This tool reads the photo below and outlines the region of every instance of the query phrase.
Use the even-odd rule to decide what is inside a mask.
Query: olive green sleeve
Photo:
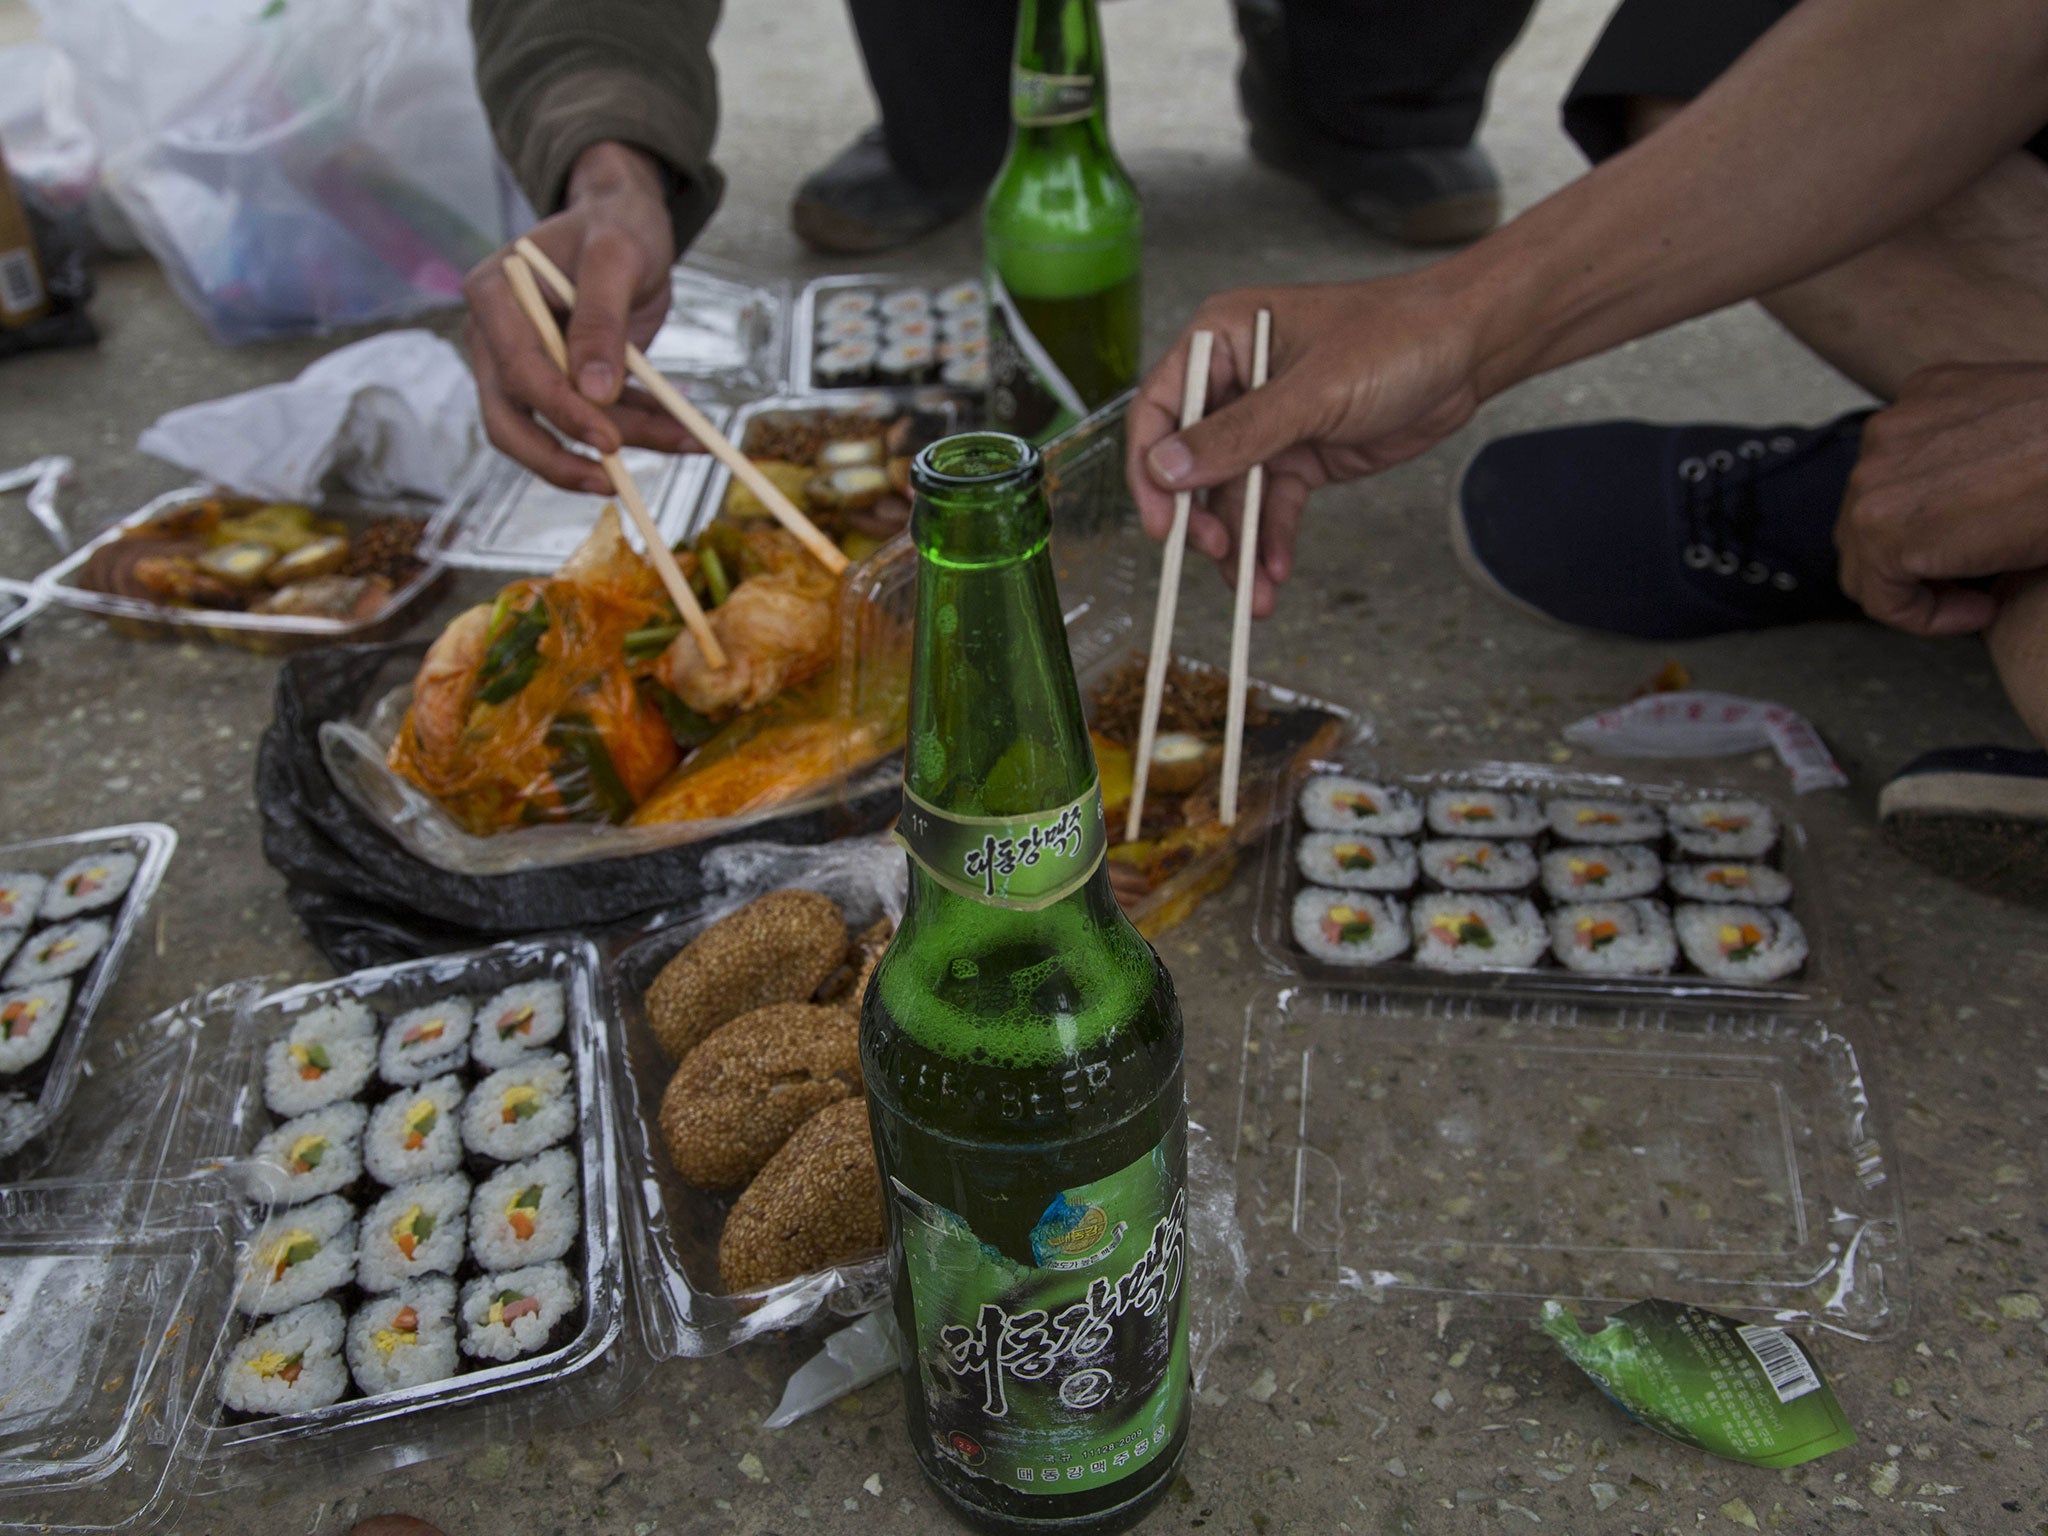
[[[573,161],[591,144],[608,139],[634,144],[659,158],[669,170],[669,206],[679,253],[686,248],[717,208],[724,180],[710,160],[717,122],[717,81],[708,46],[719,15],[719,0],[470,0],[480,93],[500,149],[537,212],[544,216],[560,208]]]

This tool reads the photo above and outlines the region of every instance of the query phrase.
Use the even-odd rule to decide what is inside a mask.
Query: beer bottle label
[[[989,362],[990,420],[996,426],[1037,444],[1089,414],[1080,393],[1029,326],[999,275],[991,270],[987,286],[989,297],[988,357]]]
[[[1096,1489],[1149,1469],[1168,1452],[1185,1413],[1189,1374],[1185,1325],[1187,1266],[1182,1130],[1176,1124],[1153,1151],[1105,1178],[1052,1195],[1030,1237],[1033,1263],[1018,1263],[982,1241],[967,1221],[890,1180],[898,1208],[929,1431],[942,1458],[971,1474],[1024,1494],[1060,1495]]]
[[[1055,126],[1087,119],[1095,111],[1098,99],[1098,83],[1095,76],[1084,74],[1061,74],[1018,68],[1013,71],[1013,120],[1020,125],[1030,127]]]
[[[906,788],[895,838],[930,876],[958,896],[1023,912],[1042,909],[1076,892],[1095,872],[1106,854],[1107,836],[1098,781],[1067,806],[1016,817],[963,816],[939,809]]]

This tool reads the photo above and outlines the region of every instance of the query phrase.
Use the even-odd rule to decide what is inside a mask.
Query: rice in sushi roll
[[[416,1387],[455,1376],[459,1365],[455,1311],[457,1286],[451,1278],[433,1277],[405,1283],[390,1294],[365,1303],[350,1321],[347,1336],[347,1363],[358,1388],[369,1397]]]
[[[462,1350],[466,1355],[494,1362],[509,1362],[546,1349],[578,1305],[580,1290],[564,1264],[548,1261],[470,1280],[462,1289]]]
[[[291,1119],[258,1141],[253,1157],[262,1171],[267,1192],[282,1203],[295,1204],[344,1191],[362,1175],[362,1137],[369,1111],[359,1104],[343,1102]]]
[[[1396,959],[1408,950],[1410,939],[1407,918],[1400,905],[1379,896],[1309,887],[1298,893],[1292,911],[1292,927],[1297,942],[1307,953],[1335,965],[1368,965]]]
[[[0,1077],[20,1073],[35,1065],[48,1053],[66,1016],[71,990],[70,981],[56,980],[0,994]]]
[[[987,300],[983,285],[977,281],[967,280],[950,285],[934,296],[933,306],[940,315],[949,319],[964,315],[979,317],[985,313]]]
[[[848,289],[822,298],[819,307],[820,317],[826,321],[850,317],[864,317],[874,315],[877,296],[869,289]]]
[[[1541,874],[1543,890],[1553,901],[1622,900],[1648,896],[1655,892],[1664,879],[1665,867],[1660,857],[1651,849],[1636,843],[1597,847],[1569,846],[1554,849],[1543,856]]]
[[[831,389],[857,387],[867,383],[873,378],[880,351],[879,342],[868,340],[845,340],[831,345],[819,353],[814,364],[814,377],[818,387]]]
[[[1300,803],[1303,820],[1314,830],[1403,837],[1417,832],[1423,824],[1422,805],[1415,795],[1404,787],[1327,774],[1310,780],[1303,788]]]
[[[513,985],[490,998],[478,1010],[472,1036],[472,1058],[478,1066],[490,1072],[512,1064],[524,1053],[548,1045],[560,1035],[566,1017],[562,987],[551,979]]]
[[[371,1115],[363,1146],[364,1166],[379,1183],[392,1187],[458,1171],[462,1158],[459,1114],[464,1095],[461,1079],[452,1073],[386,1098]]]
[[[379,1072],[385,1081],[395,1086],[413,1086],[444,1073],[461,1070],[469,1060],[469,1039],[473,1022],[473,1006],[466,997],[453,996],[399,1015],[384,1031],[379,1053]]]
[[[1716,979],[1742,981],[1774,981],[1797,972],[1808,957],[1808,941],[1800,924],[1791,914],[1779,908],[1726,904],[1681,904],[1676,917],[1677,936],[1689,962],[1701,972]]]
[[[454,1173],[401,1185],[380,1198],[364,1217],[356,1277],[362,1290],[381,1294],[427,1274],[454,1272],[461,1264],[464,1252],[464,1226],[471,1186],[465,1175]]]
[[[1599,975],[1662,975],[1676,963],[1677,945],[1671,919],[1661,903],[1645,899],[1564,904],[1549,914],[1552,950],[1560,962],[1573,971]]]
[[[43,899],[47,885],[46,877],[31,871],[0,872],[0,928],[15,928],[25,926],[33,920]]]
[[[927,293],[918,289],[901,289],[884,296],[876,306],[885,322],[899,322],[910,319],[927,318],[931,312],[931,303]]]
[[[1768,805],[1750,798],[1726,797],[1672,805],[1668,817],[1674,842],[1681,852],[1704,859],[1746,860],[1759,858],[1770,851],[1777,839],[1776,817]]]
[[[1673,893],[1686,900],[1713,903],[1734,901],[1767,906],[1785,905],[1792,895],[1792,882],[1784,873],[1768,865],[1750,862],[1719,862],[1715,863],[1674,863],[1667,876]]]
[[[28,929],[24,927],[16,927],[10,928],[0,927],[0,971],[4,971],[5,966],[27,936]]]
[[[1,983],[8,987],[21,987],[72,976],[86,969],[106,946],[112,933],[108,923],[102,918],[83,918],[41,930],[29,937],[10,964]]]
[[[254,1327],[232,1350],[217,1389],[223,1406],[236,1413],[262,1416],[308,1412],[330,1406],[341,1398],[349,1380],[342,1360],[343,1322],[341,1307],[333,1300],[317,1300]]]
[[[127,893],[138,867],[137,855],[124,851],[110,851],[76,859],[51,880],[44,893],[39,910],[42,922],[62,921],[114,905]]]
[[[462,1138],[469,1152],[505,1163],[529,1157],[569,1137],[578,1122],[570,1060],[560,1053],[532,1053],[525,1059],[484,1078],[470,1093],[463,1112]]]
[[[265,1052],[264,1091],[266,1106],[282,1120],[354,1098],[367,1085],[375,1068],[377,1047],[372,1035],[326,1034],[320,1020],[310,1017],[297,1024],[285,1038],[273,1042]]]
[[[1587,844],[1618,844],[1658,841],[1665,833],[1665,819],[1656,806],[1622,799],[1562,798],[1549,801],[1545,808],[1551,831],[1562,841]]]
[[[1427,800],[1427,822],[1432,831],[1445,837],[1531,838],[1544,831],[1548,823],[1541,803],[1529,795],[1490,789],[1449,788],[1432,791]]]
[[[525,1264],[561,1258],[577,1240],[580,1218],[577,1160],[572,1152],[558,1147],[502,1169],[478,1186],[470,1208],[470,1239],[473,1256],[487,1270],[510,1270]]]
[[[1549,944],[1549,932],[1533,903],[1526,898],[1460,893],[1437,893],[1418,898],[1410,911],[1418,962],[1435,969],[1458,971],[1531,967],[1536,964]]]
[[[1417,877],[1417,855],[1412,843],[1364,834],[1315,832],[1304,835],[1296,847],[1297,863],[1304,877],[1315,884],[1337,888],[1395,892],[1411,889]]]
[[[307,1010],[295,1023],[290,1035],[291,1039],[313,1039],[374,1038],[377,1032],[377,1019],[370,1007],[359,998],[343,995]]]
[[[845,315],[827,320],[818,329],[821,352],[838,343],[851,341],[878,342],[881,336],[881,324],[870,312],[856,315]]]
[[[357,1232],[354,1211],[343,1197],[330,1195],[275,1215],[261,1227],[243,1250],[236,1300],[237,1308],[246,1314],[265,1317],[304,1305],[347,1283],[355,1266]]]
[[[1448,891],[1519,891],[1528,889],[1537,880],[1538,864],[1532,848],[1527,842],[1509,841],[1495,842],[1474,838],[1431,839],[1422,845],[1420,859],[1423,870],[1431,882]]]

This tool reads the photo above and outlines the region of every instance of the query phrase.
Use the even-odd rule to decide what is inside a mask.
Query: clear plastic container
[[[32,585],[0,578],[0,641],[5,641],[28,623],[38,610],[46,605],[46,599],[39,595]]]
[[[671,304],[660,329],[644,350],[650,362],[663,372],[700,381],[714,398],[730,405],[780,389],[786,377],[789,286],[763,281],[745,269],[698,256],[671,269]]]
[[[834,274],[813,279],[798,295],[792,319],[788,376],[788,390],[794,394],[829,393],[842,396],[878,387],[880,381],[838,388],[819,382],[815,363],[826,342],[824,335],[828,320],[825,310],[832,299],[853,292],[869,292],[879,299],[904,290],[923,292],[931,300],[960,277],[925,280],[900,274]],[[944,386],[938,378],[942,364],[935,362],[930,379],[902,387],[911,390],[923,389],[978,403],[986,388],[955,389]],[[934,302],[930,316],[934,324],[932,341],[938,343],[938,312]]]
[[[0,1075],[0,1158],[21,1154],[9,1168],[17,1178],[43,1167],[54,1151],[46,1134],[62,1118],[78,1084],[101,1002],[114,980],[127,950],[176,847],[177,833],[161,823],[136,823],[0,846],[0,871],[20,871],[52,877],[78,858],[101,853],[127,853],[137,858],[137,871],[116,908],[84,915],[107,918],[112,928],[107,943],[90,965],[73,977],[66,1021],[42,1062],[17,1075]],[[33,942],[34,932],[53,925],[37,921],[22,948]]]
[[[1802,829],[1780,803],[1744,792],[1740,798],[1763,800],[1776,817],[1781,837],[1763,861],[1781,870],[1793,884],[1788,906],[1806,935],[1810,953],[1798,972],[1779,981],[1719,980],[1690,969],[1682,957],[1671,974],[1634,976],[1588,974],[1565,969],[1547,949],[1535,967],[1444,972],[1416,964],[1411,950],[1398,959],[1361,968],[1333,963],[1305,952],[1290,930],[1294,896],[1309,884],[1297,866],[1297,847],[1307,830],[1297,807],[1304,784],[1326,773],[1404,786],[1424,799],[1438,789],[1508,790],[1546,799],[1562,797],[1619,800],[1665,808],[1734,793],[1671,782],[1641,782],[1610,775],[1559,771],[1533,764],[1492,763],[1452,772],[1413,774],[1392,773],[1355,752],[1300,764],[1276,798],[1290,813],[1277,819],[1265,862],[1255,920],[1255,941],[1278,972],[1321,985],[1458,991],[1479,990],[1538,996],[1615,1000],[1630,998],[1765,1003],[1775,1007],[1808,1008],[1838,1001],[1843,967],[1815,853]],[[1555,906],[1538,885],[1526,893],[1545,916]],[[1547,832],[1534,840],[1538,853],[1563,845]],[[1397,900],[1434,889],[1422,878]],[[1662,882],[1651,895],[1669,905],[1674,898]],[[1667,844],[1654,844],[1671,863]]]
[[[261,653],[277,654],[319,645],[365,643],[396,637],[410,625],[418,607],[445,578],[445,569],[424,555],[418,571],[368,617],[347,620],[184,607],[91,590],[80,584],[80,572],[96,551],[181,504],[216,493],[206,486],[188,486],[158,497],[109,526],[35,579],[37,595],[100,617],[114,632],[131,638],[188,640],[203,637]],[[318,507],[319,515],[345,523],[353,531],[381,516],[398,514],[425,517],[425,508],[410,505],[374,506],[336,502]]]

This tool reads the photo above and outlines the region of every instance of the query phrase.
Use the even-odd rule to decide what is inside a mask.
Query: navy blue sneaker
[[[1879,798],[1879,823],[1890,841],[1906,855],[1963,884],[1994,894],[2035,904],[2048,904],[2048,752],[1984,746],[1938,750],[1913,760],[1886,784]]]
[[[1526,611],[1576,627],[1663,641],[1858,615],[1839,585],[1833,532],[1868,411],[1818,427],[1673,426],[1623,421],[1552,429],[1498,439],[1481,449],[1464,472],[1451,518],[1452,539],[1461,561],[1477,581]]]

